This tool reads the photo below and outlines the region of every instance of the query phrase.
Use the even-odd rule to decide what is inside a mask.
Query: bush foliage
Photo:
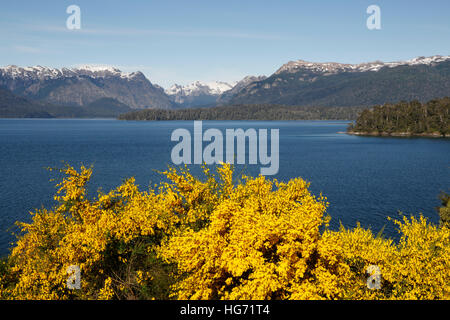
[[[450,231],[445,225],[435,226],[422,217],[411,217],[396,221],[401,237],[398,243],[373,234],[359,226],[351,231],[342,227],[338,232],[328,229],[327,202],[323,196],[314,197],[308,190],[309,184],[299,177],[286,183],[259,177],[243,177],[237,184],[233,179],[233,167],[223,164],[213,173],[204,167],[205,179],[197,179],[186,169],[170,168],[163,173],[169,180],[147,191],[140,191],[133,178],[127,180],[119,187],[107,193],[99,192],[95,198],[88,200],[86,186],[92,174],[92,168],[81,167],[79,171],[67,165],[62,171],[66,175],[59,184],[55,199],[59,204],[50,210],[42,209],[33,212],[31,223],[19,223],[23,231],[11,253],[1,264],[0,295],[1,299],[446,299],[450,298]],[[72,265],[79,266],[81,273],[81,289],[71,291],[67,285],[67,268]],[[371,265],[375,265],[381,273],[378,289],[369,288],[368,283],[374,275],[366,272]]]

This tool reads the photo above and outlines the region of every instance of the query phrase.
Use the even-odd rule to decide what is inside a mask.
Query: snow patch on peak
[[[91,65],[87,64],[88,65],[80,65],[75,67],[70,70],[76,73],[89,75],[95,77],[99,78],[107,76],[117,76],[122,78],[129,79],[139,76],[144,75],[140,71],[132,72],[126,73],[128,72],[123,72],[118,68],[113,66],[105,65],[94,65],[96,64]]]
[[[226,91],[232,89],[237,82],[230,83],[219,81],[204,82],[200,81],[196,81],[192,83],[185,86],[175,84],[165,91],[167,95],[180,95],[184,96],[199,95],[219,95]]]
[[[442,62],[448,60],[450,60],[450,56],[446,56],[436,55],[435,56],[427,57],[422,56],[406,61],[406,63],[410,65],[421,64],[429,64]]]
[[[15,78],[38,79],[51,79],[64,78],[78,76],[89,76],[95,78],[102,78],[110,76],[115,76],[127,79],[143,76],[141,72],[137,71],[137,72],[126,73],[113,66],[101,65],[78,65],[71,68],[66,68],[64,67],[60,69],[56,68],[44,67],[39,65],[35,66],[21,67],[14,65],[9,65],[5,67],[0,67],[0,74],[15,79]]]
[[[381,68],[386,67],[393,68],[402,65],[429,65],[450,60],[450,56],[435,55],[430,57],[419,57],[404,61],[388,62],[377,61],[358,64],[346,64],[333,62],[321,63],[315,63],[302,60],[290,61],[278,69],[274,74],[287,73],[293,73],[302,70],[309,70],[315,72],[327,74],[327,73],[332,74],[340,72],[354,72],[379,71]]]
[[[85,65],[80,65],[73,68],[72,69],[72,70],[77,71],[87,71],[95,73],[98,72],[104,72],[117,73],[121,73],[121,71],[119,69],[112,66],[104,65],[91,65],[87,64]]]
[[[50,79],[59,77],[63,74],[61,70],[55,68],[43,67],[39,65],[37,66],[21,67],[14,65],[8,65],[8,66],[0,68],[0,74],[4,76],[8,76],[14,79],[17,78],[23,78],[46,79]]]

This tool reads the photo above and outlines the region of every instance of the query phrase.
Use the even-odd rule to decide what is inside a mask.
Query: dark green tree
[[[437,208],[440,218],[440,222],[441,226],[449,228],[450,226],[450,195],[444,192],[441,192],[440,196],[439,194],[439,199],[441,200],[442,206]]]

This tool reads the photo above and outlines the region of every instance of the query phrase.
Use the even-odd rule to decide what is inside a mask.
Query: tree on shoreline
[[[441,226],[445,227],[450,228],[450,195],[444,192],[441,192],[440,196],[439,194],[439,199],[441,200],[442,206],[437,208],[438,214],[439,212],[440,222]]]
[[[360,112],[366,108],[362,107],[313,107],[291,106],[260,104],[253,105],[240,105],[224,106],[208,108],[193,108],[174,110],[148,109],[129,112],[121,115],[117,118],[121,120],[163,121],[176,120],[284,120],[355,120]]]
[[[402,102],[395,104],[386,104],[382,106],[376,106],[371,109],[364,110],[358,117],[355,123],[348,127],[349,132],[389,134],[398,133],[402,133],[410,135],[435,134],[446,136],[450,135],[450,97],[433,100],[423,104],[418,101],[406,102]]]

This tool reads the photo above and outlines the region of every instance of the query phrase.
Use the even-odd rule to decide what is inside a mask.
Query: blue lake
[[[311,182],[310,190],[315,194],[323,193],[331,204],[327,212],[332,217],[331,228],[338,228],[340,222],[347,227],[355,227],[357,222],[377,232],[385,225],[384,236],[396,238],[397,234],[396,227],[387,220],[387,216],[398,217],[398,210],[411,215],[421,213],[435,223],[439,222],[435,209],[440,203],[437,197],[440,191],[449,191],[450,173],[450,139],[357,137],[336,133],[345,130],[347,122],[325,121],[203,121],[203,129],[218,128],[225,134],[225,128],[255,128],[280,129],[280,167],[277,175],[271,177],[284,181],[300,176]],[[171,162],[171,150],[176,143],[169,140],[174,129],[183,128],[193,131],[193,121],[143,122],[108,120],[0,119],[0,255],[6,254],[14,238],[11,234],[15,221],[30,221],[29,211],[43,206],[49,208],[53,205],[54,183],[48,180],[59,176],[48,171],[45,167],[62,167],[62,160],[78,167],[81,163],[95,166],[90,188],[92,196],[99,187],[106,191],[119,185],[125,178],[134,176],[142,190],[158,182],[162,176],[155,170],[164,170]],[[236,171],[254,175],[259,175],[260,165],[236,166]],[[191,166],[194,172],[199,172],[198,166]]]

